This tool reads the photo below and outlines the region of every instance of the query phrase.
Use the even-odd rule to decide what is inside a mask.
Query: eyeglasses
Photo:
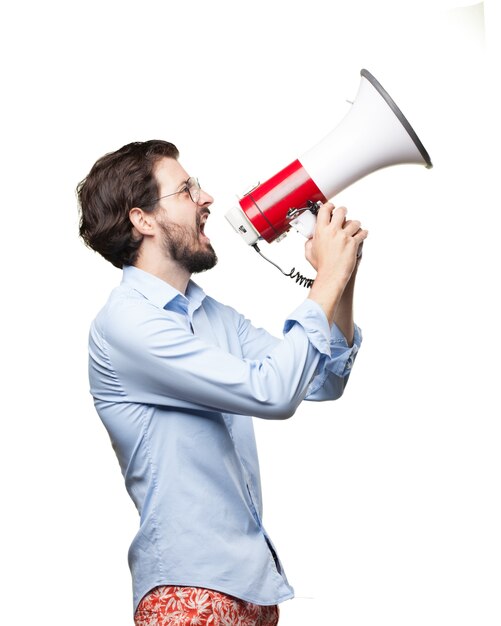
[[[175,195],[186,192],[188,192],[192,201],[197,204],[200,198],[201,187],[197,178],[195,177],[190,177],[185,183],[182,189],[178,191],[159,197],[151,204],[155,204],[162,199]]]

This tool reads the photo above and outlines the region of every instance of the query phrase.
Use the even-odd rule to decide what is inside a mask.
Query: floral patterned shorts
[[[135,626],[274,626],[278,623],[279,611],[277,606],[262,606],[250,603],[225,594],[207,589],[181,586],[158,586],[141,599],[135,615]]]

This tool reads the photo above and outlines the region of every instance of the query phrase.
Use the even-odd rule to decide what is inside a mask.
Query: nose
[[[203,189],[200,189],[200,196],[198,202],[199,206],[207,206],[211,205],[214,201],[213,197],[209,194]]]

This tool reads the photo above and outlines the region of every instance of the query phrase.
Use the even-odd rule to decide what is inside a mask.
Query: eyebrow
[[[178,191],[181,191],[184,186],[186,186],[189,181],[189,178],[179,184],[177,188]]]

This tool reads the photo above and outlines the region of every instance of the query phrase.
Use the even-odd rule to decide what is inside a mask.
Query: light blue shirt
[[[356,327],[354,345],[350,348],[335,325],[331,331],[321,307],[308,298],[286,321],[282,340],[254,327],[233,309],[210,298],[194,283],[190,281],[185,296],[157,277],[133,267],[125,267],[122,281],[92,324],[90,332],[90,385],[96,408],[108,432],[119,461],[128,492],[140,513],[140,528],[129,549],[129,563],[133,579],[134,609],[146,592],[159,585],[182,585],[209,588],[261,605],[275,604],[294,596],[271,541],[263,526],[259,467],[251,416],[267,419],[290,418],[302,400],[334,400],[342,394],[361,339]]]

